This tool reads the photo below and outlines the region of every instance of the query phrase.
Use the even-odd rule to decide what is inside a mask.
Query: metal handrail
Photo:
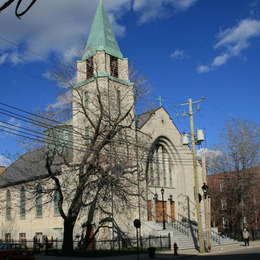
[[[172,222],[172,226],[178,230],[180,232],[188,236],[189,236],[189,228],[187,224],[179,221],[178,220],[174,220],[176,221]]]
[[[220,244],[220,240],[221,236],[216,232],[212,230],[211,231],[211,239],[216,242]]]
[[[185,222],[188,222],[190,226],[191,226],[193,230],[196,234],[196,236],[198,236],[198,232],[197,223],[194,222],[188,219],[184,216],[180,214],[177,215],[182,218]],[[220,244],[220,240],[221,236],[216,232],[212,230],[211,231],[211,239],[216,242]],[[206,236],[206,232],[202,232],[204,233],[204,239]]]

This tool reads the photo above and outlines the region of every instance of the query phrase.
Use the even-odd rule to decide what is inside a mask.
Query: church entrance
[[[166,223],[167,221],[167,202],[165,201],[157,201],[155,206],[156,212],[156,222],[163,222],[163,204],[164,206],[164,218]]]

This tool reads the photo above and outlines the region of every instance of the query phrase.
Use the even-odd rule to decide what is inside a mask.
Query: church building
[[[72,87],[72,119],[45,131],[46,142],[43,148],[25,154],[7,168],[0,176],[0,239],[17,241],[32,240],[35,235],[39,236],[44,235],[60,239],[64,239],[64,219],[73,219],[73,212],[77,212],[72,240],[78,241],[88,233],[98,241],[104,239],[135,238],[136,231],[133,222],[136,218],[141,221],[141,236],[145,238],[151,235],[169,235],[171,224],[177,221],[181,222],[186,220],[197,221],[193,161],[190,147],[182,144],[182,136],[167,112],[162,106],[138,115],[134,111],[139,98],[138,86],[129,79],[128,59],[123,56],[118,45],[102,1],[100,0],[98,6],[83,56],[77,63],[77,84]],[[202,166],[197,162],[199,187],[203,186]]]

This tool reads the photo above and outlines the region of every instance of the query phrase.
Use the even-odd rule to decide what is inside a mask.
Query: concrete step
[[[184,234],[178,230],[173,226],[170,224],[166,224],[166,230],[161,229],[163,228],[162,223],[158,223],[150,221],[148,221],[144,223],[146,227],[147,228],[151,230],[150,234],[154,236],[168,236],[169,232],[170,233],[172,246],[173,248],[173,244],[176,242],[180,250],[181,249],[194,249],[196,244],[198,247],[198,243],[197,239],[192,237],[192,232],[189,230],[188,234]],[[234,239],[226,239],[220,238],[220,241],[217,241],[217,242],[212,239],[211,238],[211,243],[212,247],[223,245],[236,244],[239,242],[232,240]]]

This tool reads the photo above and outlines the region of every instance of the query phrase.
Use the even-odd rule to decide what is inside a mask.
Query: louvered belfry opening
[[[88,79],[94,76],[93,60],[93,57],[91,57],[87,59],[86,62],[86,69],[87,79]]]
[[[118,58],[114,57],[115,56],[110,56],[110,72],[111,76],[118,78],[119,75],[118,70]]]

